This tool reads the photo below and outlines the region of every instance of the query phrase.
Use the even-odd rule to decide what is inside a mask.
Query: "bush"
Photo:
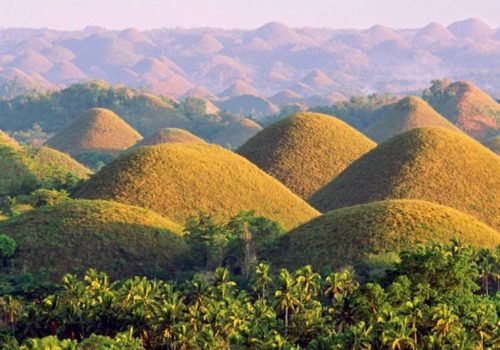
[[[16,241],[12,238],[6,235],[2,234],[0,234],[0,259],[2,260],[4,267],[9,259],[13,257],[16,251],[17,245]]]

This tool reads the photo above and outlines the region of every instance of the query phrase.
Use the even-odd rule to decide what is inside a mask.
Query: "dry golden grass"
[[[451,131],[441,128],[417,128],[396,136],[382,144],[356,161],[335,179],[313,195],[310,200],[313,206],[324,212],[338,208],[380,200],[402,198],[426,200],[448,206],[470,214],[498,230],[500,226],[500,158],[473,139],[464,134]]]
[[[139,141],[142,140],[142,136],[112,111],[101,108],[94,108],[87,111],[75,119],[71,123],[46,142],[48,146],[69,154],[73,156],[92,151],[109,153],[115,155],[124,150],[134,145]]]
[[[20,147],[16,140],[15,140],[7,134],[1,130],[0,131],[0,145],[3,145],[15,148],[19,148]]]
[[[65,272],[81,273],[90,267],[105,271],[115,278],[129,277],[139,273],[154,276],[167,276],[175,270],[175,258],[185,250],[180,227],[156,213],[145,209],[107,201],[70,200],[56,206],[43,207],[20,215],[6,221],[0,221],[0,233],[13,237],[17,241],[18,251],[12,263],[14,270],[43,271],[47,271],[53,280],[58,280]]]
[[[414,128],[425,127],[443,127],[457,132],[461,131],[445,118],[435,111],[429,104],[419,97],[413,96],[409,96],[394,104],[388,107],[385,113],[366,129],[365,128],[364,133],[377,142],[382,142],[398,134]]]
[[[42,179],[52,178],[58,176],[63,176],[66,174],[70,174],[80,179],[87,179],[92,173],[92,171],[72,158],[68,155],[57,150],[48,147],[42,146],[33,153],[32,157],[37,164],[36,174]]]
[[[258,215],[265,216],[280,222],[290,229],[320,214],[276,180],[262,171],[245,159],[221,147],[207,144],[185,143],[174,143],[154,146],[142,147],[123,155],[109,164],[93,177],[76,193],[77,197],[93,199],[109,199],[149,208],[161,213],[179,223],[184,223],[187,217],[202,211],[227,219],[241,210],[255,210]]]
[[[204,140],[183,129],[173,128],[164,128],[159,130],[155,133],[139,142],[136,146],[145,146],[152,145],[165,144],[179,142],[184,142],[205,143]]]
[[[500,135],[499,135],[490,138],[483,141],[483,145],[490,149],[497,154],[500,155]]]
[[[317,113],[298,113],[271,125],[247,141],[237,152],[280,181],[302,198],[306,198],[330,181],[355,160],[376,146],[376,144],[365,136],[345,123],[333,117]]]
[[[449,243],[450,240],[457,238],[474,246],[494,249],[500,242],[500,233],[471,216],[447,207],[428,202],[416,200],[387,200],[333,210],[295,229],[281,237],[274,251],[270,252],[269,258],[275,265],[295,268],[309,263],[318,269],[327,266],[334,268],[350,265],[377,255],[387,253],[396,253],[404,249],[409,249],[420,243],[433,242]]]

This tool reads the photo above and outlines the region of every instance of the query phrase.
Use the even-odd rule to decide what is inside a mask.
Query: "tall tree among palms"
[[[278,277],[279,287],[275,294],[278,309],[282,310],[284,313],[284,317],[285,327],[288,328],[289,322],[290,313],[296,310],[296,308],[300,306],[300,302],[296,295],[294,280],[287,269],[281,269]]]

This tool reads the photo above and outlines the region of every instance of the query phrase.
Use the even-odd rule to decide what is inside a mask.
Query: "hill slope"
[[[136,274],[143,274],[155,276],[167,276],[175,270],[174,260],[176,256],[184,251],[184,244],[179,235],[180,228],[169,220],[149,210],[117,203],[105,201],[70,200],[56,206],[43,207],[15,217],[7,221],[0,222],[0,231],[14,238],[18,246],[18,251],[12,263],[14,270],[27,270],[32,272],[46,270],[55,281],[65,273],[81,273],[90,267],[109,273],[113,278],[130,277]]]
[[[215,145],[188,143],[174,143],[141,148],[126,154],[109,164],[91,179],[75,195],[79,197],[93,199],[110,199],[149,208],[163,214],[177,222],[183,224],[188,217],[202,211],[227,219],[241,210],[255,210],[257,214],[279,221],[289,228],[294,227],[318,215],[316,211],[281,184],[242,157]]]
[[[310,202],[322,212],[342,207],[379,200],[402,198],[425,200],[445,205],[473,215],[496,229],[500,229],[500,158],[480,144],[465,135],[440,128],[417,128],[396,136],[382,144],[353,163],[341,174],[311,197]]]
[[[74,120],[67,126],[54,136],[48,140],[47,145],[75,156],[90,151],[96,151],[108,153],[116,155],[120,151],[127,149],[142,139],[142,136],[113,112],[109,110],[101,108],[92,108],[84,113]]]
[[[164,128],[157,131],[157,132],[150,136],[137,143],[137,146],[145,146],[152,145],[165,144],[177,142],[187,142],[204,143],[206,142],[202,139],[185,130],[176,128]]]
[[[33,153],[33,158],[36,162],[38,164],[36,172],[40,178],[52,178],[67,175],[65,174],[70,174],[80,179],[86,179],[92,174],[91,170],[86,167],[75,160],[68,155],[57,150],[48,147],[42,146]]]
[[[230,123],[229,126],[217,134],[210,142],[221,145],[232,149],[236,148],[240,146],[257,133],[263,129],[259,124],[249,118],[245,118],[240,120],[235,120]]]
[[[490,138],[484,141],[483,140],[483,145],[487,147],[497,154],[500,155],[500,135],[496,135],[498,136],[492,137]]]
[[[394,104],[388,107],[386,111],[373,123],[368,128],[364,130],[364,133],[377,142],[381,142],[410,129],[421,127],[443,127],[458,132],[460,130],[442,116],[438,114],[435,110],[422,99],[414,96],[409,96]]]
[[[237,152],[280,181],[301,197],[306,198],[330,181],[356,159],[376,146],[372,141],[345,123],[333,117],[317,113],[297,113],[266,128],[246,142]]]
[[[7,134],[4,132],[0,130],[0,145],[9,146],[9,147],[18,148],[19,146],[19,145],[16,140],[15,140]]]
[[[493,249],[500,243],[500,233],[471,216],[450,208],[428,202],[415,200],[387,200],[333,210],[295,229],[281,237],[276,249],[276,254],[270,254],[269,258],[275,265],[296,268],[310,263],[317,269],[326,266],[337,268],[368,259],[374,255],[399,251],[411,248],[417,244],[431,241],[448,243],[451,239],[458,238],[477,247],[485,247]]]

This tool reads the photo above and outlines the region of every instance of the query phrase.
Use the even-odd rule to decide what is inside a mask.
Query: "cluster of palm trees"
[[[331,272],[323,276],[306,266],[293,272],[284,269],[274,272],[267,263],[256,263],[247,282],[237,284],[226,268],[218,268],[211,272],[199,273],[185,282],[168,282],[140,277],[112,283],[105,273],[90,270],[80,279],[73,275],[65,275],[57,292],[28,299],[21,296],[4,296],[0,298],[0,329],[3,333],[3,349],[142,349],[426,349],[500,349],[500,292],[493,287],[486,292],[475,282],[484,278],[480,265],[485,259],[496,262],[487,268],[491,275],[500,268],[495,252],[476,252],[469,246],[454,242],[450,245],[425,245],[400,254],[400,262],[379,281],[358,282],[353,271]],[[105,343],[113,346],[96,346]]]

